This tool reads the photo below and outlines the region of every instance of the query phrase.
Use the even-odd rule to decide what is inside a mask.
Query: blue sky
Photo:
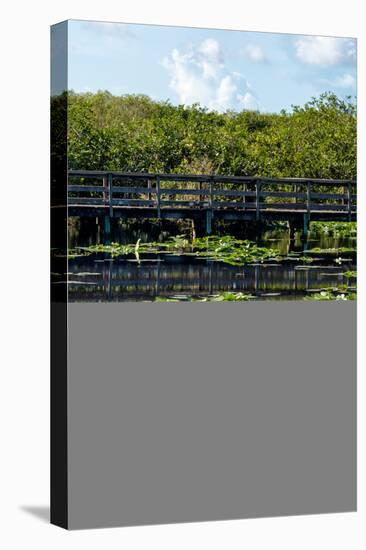
[[[226,110],[258,109],[264,112],[278,112],[282,109],[290,109],[292,104],[302,105],[313,96],[317,96],[325,91],[333,91],[339,96],[356,95],[356,39],[219,30],[78,21],[69,21],[69,89],[79,92],[107,90],[115,95],[128,94],[145,94],[156,100],[169,100],[174,104],[191,104],[197,102],[208,108],[222,112]]]

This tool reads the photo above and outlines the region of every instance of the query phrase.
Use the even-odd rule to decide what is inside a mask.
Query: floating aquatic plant
[[[279,261],[281,257],[278,250],[265,247],[259,247],[254,242],[247,240],[243,240],[237,239],[231,236],[210,236],[193,240],[193,251],[195,251],[197,256],[204,257],[230,264],[240,266],[245,264],[262,262],[270,260],[275,261]]]
[[[241,266],[248,263],[261,263],[268,260],[279,261],[281,257],[278,250],[265,247],[259,247],[253,241],[237,239],[231,236],[211,236],[195,239],[191,243],[185,235],[179,235],[173,237],[162,243],[157,242],[143,243],[140,238],[136,244],[122,244],[115,242],[107,245],[101,244],[69,250],[69,258],[73,258],[79,256],[89,255],[93,253],[104,253],[108,254],[113,258],[130,254],[134,254],[139,263],[141,253],[155,253],[167,252],[184,254],[185,253],[190,253],[196,256],[223,262],[232,265]]]
[[[251,300],[256,299],[256,296],[239,292],[223,292],[225,293],[206,296],[204,297],[185,295],[166,297],[159,296],[155,298],[154,302],[179,302],[183,301],[198,302],[214,302],[231,301],[235,302],[242,301],[247,301]]]
[[[315,259],[309,256],[301,256],[297,258],[298,260],[299,261],[305,264],[309,264],[313,262],[314,260]]]
[[[345,277],[350,278],[357,278],[357,271],[346,271],[341,274]]]
[[[338,301],[345,301],[358,299],[356,293],[352,293],[346,292],[340,293],[333,290],[323,290],[318,293],[315,293],[310,296],[305,296],[304,300],[311,301],[331,301],[329,300]]]
[[[327,248],[323,248],[315,247],[308,250],[307,249],[307,254],[311,254],[316,253],[314,254],[331,255],[335,255],[345,253],[356,253],[357,249],[353,247],[349,247]]]
[[[206,300],[209,301],[215,301],[213,302],[222,301],[248,301],[256,298],[255,296],[247,294],[245,294],[241,292],[225,292],[225,293],[215,296],[214,296],[209,299]]]

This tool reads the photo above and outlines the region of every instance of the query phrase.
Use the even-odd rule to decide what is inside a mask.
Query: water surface
[[[251,264],[241,267],[233,266],[220,262],[188,255],[167,253],[151,254],[140,254],[139,262],[134,255],[113,258],[103,253],[69,259],[68,289],[70,301],[151,301],[157,298],[174,298],[184,301],[192,298],[200,298],[227,292],[243,292],[259,299],[274,300],[298,300],[324,288],[333,287],[347,283],[347,279],[343,276],[343,272],[357,269],[355,255],[343,254],[342,263],[337,263],[334,256],[320,256],[308,265],[292,257],[280,263]],[[280,250],[281,254],[295,253],[298,257],[302,255],[304,246],[298,238],[291,242],[287,231],[269,231],[259,240],[258,244]],[[327,237],[315,238],[310,236],[307,247],[333,248],[355,246],[355,239]],[[94,233],[72,230],[68,246],[73,247],[94,244],[101,240],[97,226]],[[128,232],[121,229],[120,234],[114,235],[114,239],[126,244],[136,242],[138,237],[148,241],[166,239],[166,234],[152,235],[139,231]],[[59,273],[59,285],[66,278]]]

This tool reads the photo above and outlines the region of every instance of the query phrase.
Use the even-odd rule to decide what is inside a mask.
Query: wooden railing
[[[217,210],[230,209],[255,212],[258,220],[261,212],[270,211],[296,212],[310,214],[316,212],[330,212],[348,214],[349,221],[356,213],[356,180],[346,180],[290,178],[261,178],[242,176],[160,174],[71,170],[69,174],[68,193],[68,205],[83,207],[104,206],[112,217],[114,209],[129,208],[148,208],[155,209],[158,218],[163,209]]]

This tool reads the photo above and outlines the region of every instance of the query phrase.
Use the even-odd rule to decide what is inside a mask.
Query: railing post
[[[206,211],[206,234],[209,235],[212,233],[212,223],[213,213],[212,200],[213,182],[211,178],[209,181],[209,206],[207,210]]]
[[[259,221],[260,217],[260,198],[261,186],[261,182],[258,180],[256,180],[256,221]]]
[[[106,175],[104,176],[103,177],[103,187],[104,189],[103,194],[103,198],[104,204],[106,204],[108,195],[108,176]]]
[[[348,182],[347,186],[347,190],[348,208],[348,220],[351,221],[352,219],[352,183],[350,182]]]
[[[246,207],[246,196],[247,195],[243,194],[243,209],[247,208]],[[243,192],[244,194],[247,190],[247,184],[245,181],[243,184]]]
[[[306,201],[307,211],[307,215],[310,216],[310,209],[311,191],[311,182],[308,181],[307,184]]]
[[[161,177],[157,176],[156,181],[157,203],[157,217],[160,218],[161,213],[160,194],[160,178]]]
[[[210,179],[209,184],[209,205],[212,211],[212,200],[213,194],[212,196],[213,190],[213,181],[214,180]]]
[[[151,187],[151,180],[149,179],[148,178],[147,185],[149,191],[148,192],[148,200],[151,201],[151,191],[150,193]]]
[[[108,187],[109,205],[109,214],[112,219],[113,215],[113,176],[110,172],[110,174],[108,174]]]

